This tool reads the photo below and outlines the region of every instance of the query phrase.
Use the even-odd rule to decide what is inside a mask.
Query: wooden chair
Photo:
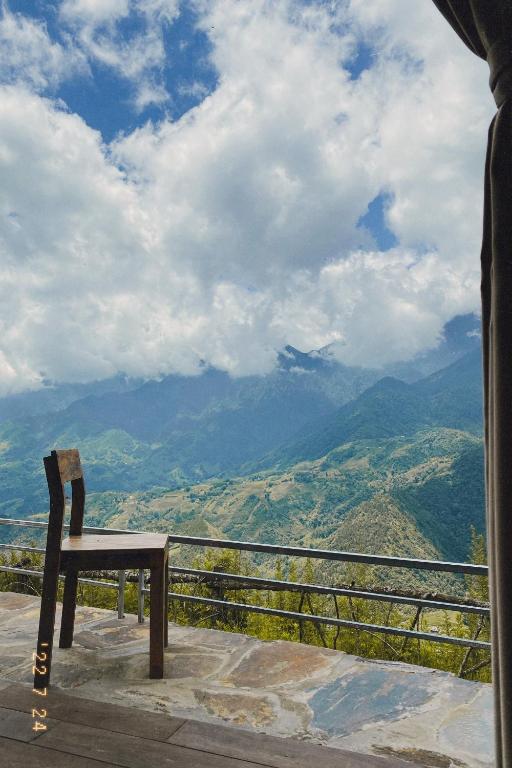
[[[43,689],[49,687],[59,572],[65,572],[65,579],[59,648],[68,648],[72,646],[78,577],[78,571],[109,569],[150,569],[150,662],[149,677],[163,678],[164,648],[167,644],[168,538],[166,534],[128,534],[82,535],[85,500],[85,488],[78,449],[52,451],[50,456],[43,457],[50,498],[50,507],[42,591],[36,662],[34,669],[34,688]],[[71,481],[72,497],[69,537],[62,540],[65,509],[64,485]]]

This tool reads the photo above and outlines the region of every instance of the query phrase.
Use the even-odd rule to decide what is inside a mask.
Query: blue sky
[[[236,375],[269,371],[285,343],[305,350],[327,346],[347,364],[377,365],[407,358],[438,343],[443,324],[454,315],[477,309],[482,163],[492,104],[483,100],[487,72],[460,44],[429,0],[417,0],[415,17],[406,12],[409,0],[186,0],[9,0],[0,10],[0,331],[0,393],[39,386],[42,380],[89,380],[122,372],[145,376],[198,371],[201,358]],[[65,313],[69,341],[59,350],[45,331]],[[452,93],[458,93],[457,111],[453,109]]]
[[[209,60],[211,45],[207,35],[197,27],[198,15],[190,4],[183,4],[176,19],[162,22],[161,33],[165,55],[154,75],[168,93],[168,100],[162,104],[150,104],[139,110],[133,103],[134,84],[110,67],[101,62],[93,60],[89,62],[90,71],[79,76],[59,83],[54,92],[55,97],[61,98],[72,111],[77,113],[92,127],[100,131],[104,140],[109,143],[119,132],[129,133],[149,120],[157,121],[168,117],[175,120],[202,100],[205,94],[214,90],[217,83],[217,73]],[[40,0],[9,0],[9,10],[44,23],[51,39],[65,45],[69,30],[59,20],[58,5]],[[146,19],[136,8],[132,8],[127,15],[118,21],[117,30],[122,39],[129,44],[130,40],[143,35],[147,25]],[[198,85],[205,90],[198,93]]]
[[[89,62],[90,71],[79,76],[59,83],[54,92],[55,97],[62,99],[71,110],[79,114],[92,127],[100,131],[104,140],[109,143],[119,132],[129,133],[149,120],[156,121],[166,118],[177,120],[186,112],[201,102],[205,95],[214,91],[218,83],[218,73],[209,58],[212,48],[208,35],[197,25],[201,17],[191,3],[182,3],[177,18],[162,23],[161,32],[165,55],[156,75],[168,94],[168,100],[162,104],[150,104],[138,110],[133,103],[134,85],[110,67],[93,61]],[[59,22],[58,4],[41,0],[10,0],[6,6],[13,13],[44,23],[51,39],[65,46],[69,30]],[[371,46],[359,40],[353,53],[345,62],[346,69],[352,79],[356,79],[374,63],[374,52]],[[128,41],[144,33],[147,23],[143,16],[135,7],[117,23],[123,40]],[[374,227],[381,216],[369,216],[367,225]]]

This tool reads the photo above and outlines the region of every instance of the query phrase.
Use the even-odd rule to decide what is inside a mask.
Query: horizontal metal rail
[[[223,607],[238,611],[245,611],[276,616],[301,621],[305,621],[360,630],[367,632],[401,636],[409,638],[473,648],[483,650],[490,650],[490,643],[469,638],[462,638],[381,625],[375,625],[367,623],[277,609],[198,596],[186,595],[174,592],[169,592],[168,597],[175,600]],[[107,582],[84,578],[78,578],[79,583],[107,588],[116,589],[121,594],[120,584],[125,582],[121,578],[119,583]],[[43,575],[41,571],[17,568],[10,566],[0,566],[0,572],[7,572],[32,576],[42,579]],[[150,590],[143,587],[139,581],[139,613],[144,610],[140,608],[141,599],[146,594],[150,594]],[[124,603],[118,600],[118,614],[121,619],[124,609]],[[66,575],[60,574],[59,579],[64,580]],[[141,618],[139,614],[139,621],[143,621],[143,612]]]
[[[5,572],[17,574],[27,575],[39,578],[43,578],[43,572],[36,570],[19,568],[11,566],[0,566],[0,572]],[[87,584],[93,586],[98,586],[108,588],[119,589],[118,583],[113,583],[92,579],[83,578],[79,577],[78,579],[79,583]],[[59,574],[59,580],[65,580],[65,574]]]
[[[213,571],[171,566],[169,572],[177,574],[195,575],[204,578],[206,582],[219,579],[227,580],[244,585],[245,589],[250,589],[252,584],[261,588],[267,587],[271,590],[277,588],[292,591],[341,596],[363,599],[410,605],[436,610],[444,610],[478,614],[490,616],[490,608],[483,605],[451,602],[426,598],[419,598],[391,593],[368,592],[368,591],[339,587],[292,582]]]
[[[205,546],[289,556],[368,564],[371,565],[459,573],[470,575],[488,576],[488,567],[484,565],[441,561],[437,561],[389,556],[381,556],[341,551],[316,549],[256,543],[252,542],[210,539],[202,537],[194,537],[174,535],[169,535],[169,541],[182,544],[192,544],[196,546]]]
[[[44,554],[46,549],[36,547],[26,546],[28,545],[8,544],[0,543],[0,549],[16,551],[30,552],[35,553]]]
[[[246,611],[277,616],[302,621],[306,620],[311,622],[357,629],[375,633],[389,634],[441,643],[445,643],[478,649],[490,649],[490,643],[466,638],[451,637],[434,633],[428,633],[381,625],[374,625],[366,623],[264,607],[255,605],[238,603],[234,602],[170,592],[167,596],[176,600],[224,607],[239,611]],[[120,596],[123,592],[124,580],[121,576],[118,582],[106,582],[93,579],[79,578],[79,583],[118,590]],[[18,568],[11,566],[0,566],[0,572],[28,575],[42,579],[44,573],[37,570]],[[143,622],[143,595],[150,594],[150,590],[141,586],[143,581],[139,579],[139,612],[139,623]],[[124,610],[124,602],[118,598],[118,616],[122,617]],[[64,580],[66,575],[60,574],[59,579]]]
[[[490,649],[490,643],[466,638],[462,638],[381,625],[374,625],[355,621],[302,613],[248,604],[237,603],[216,599],[171,592],[168,597],[176,600],[228,608],[239,611],[245,611],[282,617],[301,621],[305,620],[323,624],[350,628],[369,632],[400,636],[417,639],[487,650]],[[146,594],[151,590],[145,589]]]
[[[252,585],[260,589],[274,589],[349,597],[359,599],[401,604],[435,610],[443,610],[477,614],[486,616],[490,616],[490,608],[486,605],[422,598],[394,593],[370,592],[363,590],[296,582],[282,581],[268,578],[248,576],[223,572],[173,566],[169,567],[171,574],[197,576],[207,581],[224,580],[242,584],[240,588],[250,589]],[[12,545],[6,545],[0,544],[0,549],[5,548],[11,550],[44,553],[44,549]],[[14,573],[30,573],[21,568],[14,566],[9,568],[3,568]],[[90,579],[90,583],[102,583]],[[38,571],[31,571],[30,574],[41,573]]]
[[[335,561],[359,563],[377,566],[396,567],[417,570],[428,570],[442,572],[458,573],[475,576],[488,576],[488,566],[468,563],[463,563],[378,555],[372,555],[350,552],[297,547],[201,537],[176,535],[172,534],[168,537],[170,543],[195,546],[201,546],[297,557]],[[126,529],[113,529],[93,527],[84,527],[84,533],[137,534],[148,532]],[[11,525],[25,527],[43,528],[47,526],[45,522],[10,519],[0,519],[0,525]],[[69,525],[65,525],[64,529],[69,530]]]
[[[118,571],[117,581],[107,582],[94,578],[87,578],[79,577],[78,582],[86,585],[103,587],[117,590],[118,594],[117,602],[118,618],[124,618],[125,599],[126,571]],[[31,569],[27,569],[15,566],[0,566],[0,572],[26,575],[42,579],[44,575],[42,571]],[[138,623],[144,623],[144,576],[143,571],[139,571],[138,582]],[[65,574],[59,574],[59,580],[65,580]]]
[[[382,556],[367,555],[359,553],[326,550],[177,535],[169,535],[169,541],[177,545],[200,546],[344,562],[363,563],[373,565],[456,573],[476,576],[488,576],[488,567],[482,565]],[[419,608],[475,613],[489,617],[490,609],[484,605],[462,603],[381,592],[372,592],[342,587],[332,587],[284,581],[219,572],[171,566],[170,573],[194,575],[206,580],[223,579],[246,585],[252,584],[259,588],[277,589],[351,597],[358,599],[372,600],[413,605]],[[398,627],[368,624],[352,620],[315,615],[217,599],[172,592],[168,596],[178,601],[225,607],[234,610],[273,615],[296,620],[349,628],[374,633],[393,635],[461,646],[477,649],[490,649],[490,643],[476,639],[456,637]],[[93,579],[79,578],[80,583],[118,590],[118,615],[123,616],[124,603],[125,571],[119,571],[117,581],[109,582]],[[40,521],[0,518],[0,525],[11,525],[26,528],[47,529],[47,522]],[[150,592],[144,585],[144,573],[139,571],[138,582],[138,605],[139,623],[144,620],[144,595]],[[85,533],[136,534],[144,532],[124,529],[112,529],[90,526],[83,529]],[[42,578],[42,572],[13,566],[0,566],[0,571],[26,575]],[[45,554],[43,548],[13,544],[0,544],[1,549]]]
[[[48,524],[44,521],[25,520],[6,518],[0,518],[0,525],[2,525],[18,527],[46,529]],[[88,533],[122,534],[135,534],[146,533],[148,532],[129,529],[122,529],[104,528],[93,526],[83,526],[83,532]],[[71,526],[68,524],[64,524],[63,528],[67,531]]]

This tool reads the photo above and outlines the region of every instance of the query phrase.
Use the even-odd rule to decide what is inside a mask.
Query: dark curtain
[[[498,109],[489,130],[485,178],[485,192],[482,251],[482,323],[483,345],[487,520],[492,626],[493,681],[495,696],[496,768],[512,768],[512,425],[512,0],[432,0],[469,48],[488,63],[490,68],[490,85]]]

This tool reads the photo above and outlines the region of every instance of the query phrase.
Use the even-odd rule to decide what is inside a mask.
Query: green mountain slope
[[[160,381],[152,381],[130,391],[112,391],[79,399],[60,410],[0,423],[0,511],[7,508],[23,516],[44,507],[46,498],[41,457],[54,447],[79,446],[87,468],[87,481],[89,490],[139,490],[158,486],[171,487],[224,473],[236,473],[241,464],[258,459],[283,439],[291,436],[311,418],[319,418],[333,412],[339,404],[354,397],[377,378],[377,373],[343,366],[322,355],[305,355],[288,347],[279,368],[268,376],[233,379],[224,373],[209,369],[194,377],[170,376]]]
[[[391,553],[462,560],[467,558],[471,525],[483,531],[483,462],[481,432],[481,353],[472,335],[466,345],[446,348],[443,354],[454,363],[419,380],[407,383],[388,376],[376,381],[377,372],[343,367],[325,352],[306,355],[288,347],[281,357],[279,368],[268,376],[236,379],[210,369],[195,377],[172,376],[135,387],[121,383],[104,391],[97,390],[51,412],[0,422],[0,515],[13,518],[45,513],[48,500],[41,457],[53,447],[80,447],[90,499],[89,523],[166,530],[271,542],[275,541]],[[433,363],[430,359],[421,361],[427,369]]]
[[[418,432],[413,436],[354,441],[343,445],[318,460],[301,462],[282,471],[272,470],[250,476],[204,482],[167,492],[151,491],[141,494],[95,494],[88,519],[95,524],[179,532],[190,535],[208,535],[235,539],[325,547],[385,554],[464,560],[468,556],[471,526],[484,531],[484,499],[481,438],[446,428]]]
[[[337,446],[352,440],[413,434],[419,430],[440,427],[462,429],[475,434],[482,434],[482,383],[480,350],[474,350],[446,368],[411,385],[390,377],[382,379],[362,393],[359,397],[338,409],[334,414],[309,422],[296,436],[277,447],[253,467],[286,466],[301,460],[317,458],[326,454]]]

